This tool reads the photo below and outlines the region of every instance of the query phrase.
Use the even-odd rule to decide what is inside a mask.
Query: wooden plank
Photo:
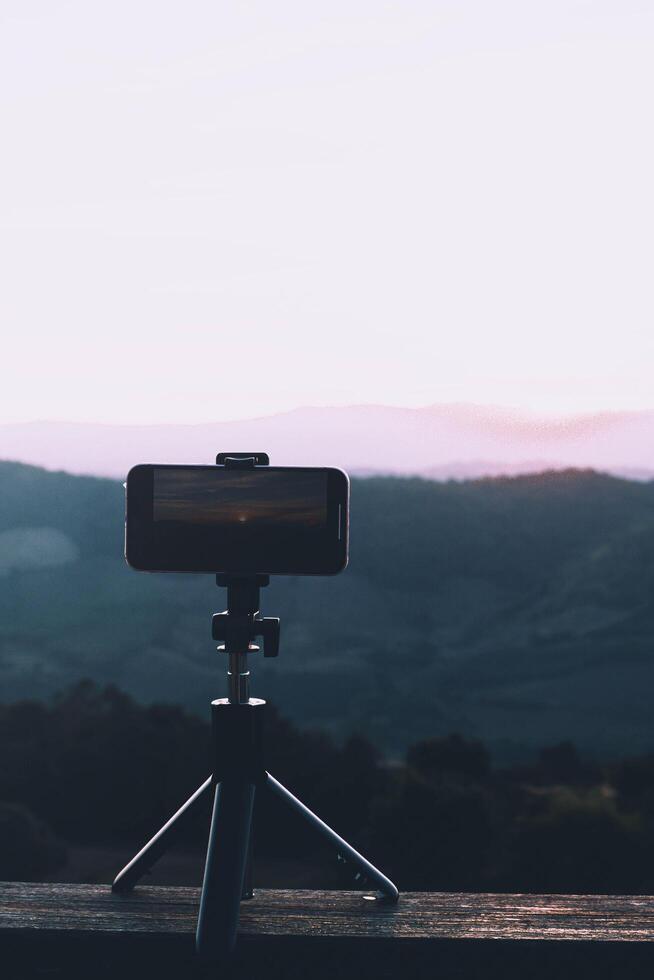
[[[242,924],[236,960],[209,975],[245,980],[264,975],[267,980],[346,980],[373,976],[378,980],[412,980],[441,977],[451,980],[584,980],[651,979],[654,971],[654,898],[641,896],[552,896],[492,894],[404,893],[396,907],[368,901],[359,892],[292,890],[260,890],[252,901],[242,903]],[[113,895],[105,885],[0,883],[0,974],[4,980],[42,980],[44,968],[50,980],[88,980],[89,975],[102,980],[140,980],[144,977],[206,980],[194,956],[194,933],[199,894],[196,888],[141,886],[129,895]]]
[[[404,893],[396,907],[366,900],[360,892],[295,890],[259,890],[253,900],[242,903],[241,932],[244,936],[315,936],[339,938],[431,941],[442,939],[654,942],[654,896],[595,896],[428,893]],[[0,883],[0,935],[46,931],[116,934],[188,936],[194,933],[199,893],[197,888],[141,886],[129,895],[114,895],[105,885]]]

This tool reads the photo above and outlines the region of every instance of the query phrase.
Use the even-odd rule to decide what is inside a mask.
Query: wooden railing
[[[250,978],[309,978],[392,977],[404,980],[414,977],[455,978],[533,977],[622,978],[654,977],[654,897],[560,896],[436,893],[403,893],[397,906],[383,905],[350,891],[262,890],[242,906],[239,950],[233,963],[209,975]],[[106,885],[0,883],[0,975],[4,978],[116,976],[121,980],[167,976],[183,978],[201,974],[194,960],[193,943],[199,891],[194,888],[143,886],[128,896],[114,895]]]

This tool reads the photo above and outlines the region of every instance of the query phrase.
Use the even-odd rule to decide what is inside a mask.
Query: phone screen
[[[212,526],[246,525],[254,527],[284,526],[302,528],[325,527],[327,520],[327,470],[249,470],[197,471],[173,468],[155,468],[153,486],[153,521]]]
[[[141,570],[290,574],[335,574],[347,564],[349,481],[342,471],[330,468],[260,467],[239,470],[217,466],[197,467],[189,466],[139,465],[131,470],[127,481],[126,558],[131,566]]]

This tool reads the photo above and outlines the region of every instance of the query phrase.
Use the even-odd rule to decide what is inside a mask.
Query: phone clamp
[[[261,637],[265,656],[276,657],[279,649],[279,618],[260,616],[260,588],[269,585],[268,575],[216,575],[216,584],[227,589],[227,610],[212,617],[212,637],[222,642],[218,649],[228,654],[228,697],[211,701],[213,772],[114,879],[113,892],[129,892],[172,845],[185,818],[195,811],[205,794],[212,794],[213,806],[196,931],[196,950],[201,959],[212,964],[226,959],[235,949],[241,900],[253,897],[251,828],[256,791],[269,790],[333,845],[340,859],[354,868],[356,882],[369,882],[376,890],[375,899],[391,903],[398,902],[398,887],[282,785],[265,768],[263,724],[265,701],[249,697],[249,673],[247,655],[260,649],[253,641]],[[252,468],[269,464],[268,455],[260,453],[219,453],[215,463],[232,468]]]

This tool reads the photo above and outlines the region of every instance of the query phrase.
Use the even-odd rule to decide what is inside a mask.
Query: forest
[[[542,746],[571,739],[587,756],[602,758],[640,754],[652,749],[650,696],[654,681],[654,485],[571,469],[522,477],[441,483],[422,479],[375,477],[352,480],[350,565],[340,576],[321,578],[276,577],[262,594],[262,612],[282,617],[281,652],[277,661],[252,660],[252,694],[270,699],[299,727],[323,730],[339,741],[362,732],[388,760],[400,761],[413,743],[453,732],[482,741],[500,764],[528,763]],[[225,669],[211,640],[211,614],[224,608],[225,597],[210,575],[144,574],[128,569],[123,559],[124,490],[118,481],[76,476],[0,461],[0,670],[2,702],[49,698],[83,678],[117,686],[143,704],[174,702],[205,719],[210,698],[224,694]]]
[[[651,893],[654,889],[654,755],[603,762],[585,759],[569,741],[544,747],[529,766],[495,767],[483,742],[456,734],[427,738],[412,745],[401,761],[389,766],[365,737],[354,734],[339,745],[323,733],[300,730],[268,705],[266,763],[271,771],[406,889],[536,892]],[[141,705],[120,690],[84,680],[49,702],[25,701],[0,707],[0,880],[69,880],[76,876],[71,856],[81,848],[100,857],[77,874],[77,880],[106,882],[208,774],[209,724],[171,704]],[[272,798],[258,797],[255,830],[255,866],[269,884],[271,867],[288,866],[283,879],[287,885],[311,883],[353,887],[346,869]],[[198,883],[208,826],[207,811],[187,824],[179,844],[188,861],[174,879],[179,883]],[[304,865],[314,869],[314,878],[307,879]]]

